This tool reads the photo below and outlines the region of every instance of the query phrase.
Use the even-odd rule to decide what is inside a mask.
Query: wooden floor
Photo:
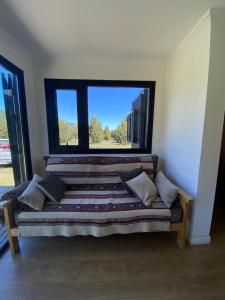
[[[177,248],[174,235],[166,233],[160,233],[113,236],[99,239],[88,237],[64,238],[21,238],[21,255],[13,259],[8,249],[0,258],[0,300],[22,299],[35,300],[47,299],[52,300],[62,299],[85,300],[93,299],[104,300],[152,300],[187,300],[221,300],[225,299],[225,230],[217,231],[210,246],[202,246],[188,247],[183,250]]]

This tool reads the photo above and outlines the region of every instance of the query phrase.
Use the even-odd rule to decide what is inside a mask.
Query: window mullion
[[[86,86],[82,86],[78,91],[78,129],[79,143],[79,147],[81,151],[87,151],[89,147],[89,138],[88,119],[88,101],[87,96],[88,98],[87,92],[87,88]]]

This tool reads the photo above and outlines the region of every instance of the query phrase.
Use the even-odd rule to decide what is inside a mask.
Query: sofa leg
[[[4,216],[7,229],[9,244],[11,252],[14,255],[18,254],[20,251],[19,245],[18,236],[14,236],[12,233],[13,229],[13,225],[12,210],[11,206],[7,206],[5,207],[4,208]]]
[[[177,234],[177,243],[178,245],[181,249],[185,247],[186,241],[186,237],[185,230],[180,230],[182,231],[178,231]]]
[[[18,237],[11,237],[13,236],[7,238],[9,238],[9,244],[11,252],[13,255],[19,254],[20,252]]]

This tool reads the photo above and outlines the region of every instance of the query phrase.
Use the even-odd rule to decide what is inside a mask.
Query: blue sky
[[[77,111],[76,100],[77,94],[76,90],[57,90],[57,98],[58,118],[61,119],[62,119],[68,122],[73,123],[77,123]]]
[[[126,88],[96,87],[89,87],[88,90],[88,107],[89,121],[94,115],[97,116],[103,126],[103,127],[107,126],[111,129],[115,129],[118,125],[127,115],[131,110],[132,106],[132,102],[139,94],[144,88]],[[59,117],[69,122],[77,122],[77,117],[76,102],[73,100],[76,99],[76,91],[69,91],[61,90],[57,92],[57,100],[58,105]]]
[[[120,122],[124,120],[127,114],[131,112],[132,103],[143,89],[141,88],[115,88],[107,87],[109,88],[97,87],[88,88],[88,102],[89,116],[89,120],[95,115],[96,115],[104,127],[107,126],[111,129],[115,129],[119,124]]]

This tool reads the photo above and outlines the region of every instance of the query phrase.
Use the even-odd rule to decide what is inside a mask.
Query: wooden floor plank
[[[0,299],[44,299],[107,300],[160,300],[187,300],[194,300],[207,299],[220,300],[225,299],[225,287],[224,283],[225,273],[225,231],[215,234],[212,240],[212,245],[204,246],[187,247],[181,250],[177,247],[175,234],[163,233],[120,235],[116,235],[104,238],[83,237],[67,238],[60,237],[52,238],[20,238],[21,255],[12,258],[10,251],[6,251],[0,259]]]

